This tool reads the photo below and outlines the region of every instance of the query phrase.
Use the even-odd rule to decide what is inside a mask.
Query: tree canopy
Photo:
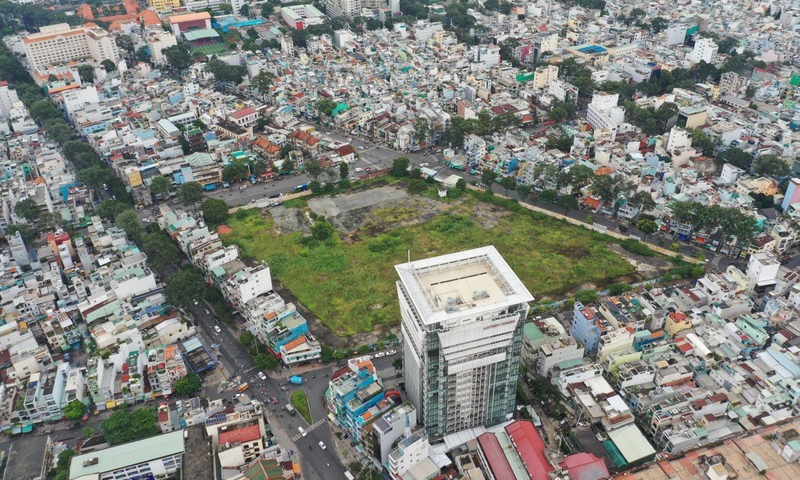
[[[102,423],[101,429],[104,437],[110,445],[116,445],[146,438],[153,436],[159,433],[159,429],[156,422],[156,416],[154,412],[151,408],[142,408],[132,411],[125,408],[119,408],[109,418]]]
[[[178,190],[178,199],[185,205],[189,205],[193,206],[202,200],[203,196],[203,188],[198,182],[187,182],[182,184]]]
[[[87,406],[80,400],[77,399],[70,402],[64,407],[63,412],[64,417],[69,421],[76,422],[80,420],[87,411]]]
[[[203,279],[197,271],[191,268],[185,268],[178,272],[178,273],[167,278],[165,285],[165,291],[167,299],[171,304],[184,307],[189,307],[194,300],[201,297],[206,285]]]
[[[775,155],[768,154],[757,157],[753,163],[753,170],[756,174],[773,176],[778,178],[787,176],[790,172],[790,167],[788,163],[781,158]]]
[[[202,382],[199,376],[194,373],[190,373],[176,381],[173,388],[175,392],[182,396],[189,396],[199,391],[202,387]]]
[[[229,213],[229,206],[224,200],[213,198],[204,200],[200,207],[201,211],[202,211],[204,220],[210,225],[219,225],[223,223],[227,220]]]

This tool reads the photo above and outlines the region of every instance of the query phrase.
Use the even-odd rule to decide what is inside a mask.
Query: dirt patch
[[[617,244],[608,244],[608,248],[615,252],[635,267],[639,276],[646,278],[656,278],[661,276],[668,272],[672,265],[670,261],[662,258],[642,256],[628,251]],[[635,279],[633,281],[639,281]]]
[[[297,208],[288,208],[281,206],[271,207],[269,211],[270,215],[273,217],[276,231],[280,234],[286,235],[296,231],[308,232],[309,230],[304,218],[303,212]]]

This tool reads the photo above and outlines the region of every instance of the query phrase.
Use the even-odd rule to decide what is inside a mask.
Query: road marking
[[[308,433],[313,430],[324,424],[326,421],[325,419],[321,419],[311,425],[306,429],[306,433]],[[296,442],[301,438],[304,436],[301,434],[297,434],[290,438],[292,442]]]

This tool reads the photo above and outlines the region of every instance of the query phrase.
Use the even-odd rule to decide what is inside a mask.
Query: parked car
[[[214,329],[217,333],[221,333],[221,330],[219,326],[215,324]]]
[[[298,432],[302,435],[300,436],[304,437],[308,434],[307,433],[303,427],[298,427]]]
[[[381,358],[387,355],[386,354],[385,352],[379,352],[374,355],[374,358]]]

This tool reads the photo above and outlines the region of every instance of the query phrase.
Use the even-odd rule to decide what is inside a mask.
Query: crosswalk
[[[325,423],[325,419],[322,419],[315,422],[308,428],[304,430],[306,430],[306,432],[309,432],[320,426]],[[292,442],[297,442],[301,437],[302,439],[302,435],[298,433],[294,436],[290,438]]]

